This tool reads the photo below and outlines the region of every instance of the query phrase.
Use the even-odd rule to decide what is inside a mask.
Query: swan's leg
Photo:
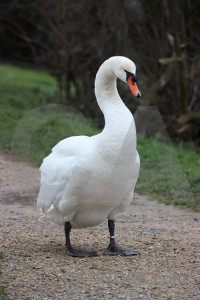
[[[115,225],[113,220],[108,220],[108,226],[110,234],[110,243],[107,249],[104,253],[104,255],[115,255],[128,256],[135,255],[139,255],[141,254],[137,251],[128,250],[124,250],[115,243],[114,230]]]
[[[97,256],[96,252],[87,252],[79,250],[75,250],[71,245],[70,238],[70,232],[72,227],[71,226],[70,222],[65,222],[64,226],[66,239],[66,251],[69,256],[80,257],[90,257]]]

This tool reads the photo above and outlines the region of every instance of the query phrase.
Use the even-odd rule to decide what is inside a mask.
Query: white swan
[[[136,132],[134,119],[131,113],[122,101],[118,93],[116,86],[116,77],[128,84],[131,90],[136,97],[140,97],[141,95],[137,87],[135,74],[136,70],[135,64],[126,57],[116,56],[108,59],[102,64],[97,73],[95,83],[95,92],[98,104],[104,115],[105,121],[105,126],[103,130],[100,134],[91,137],[83,136],[78,136],[67,138],[59,142],[52,150],[51,154],[44,159],[40,168],[41,174],[41,184],[37,202],[38,207],[42,209],[43,217],[50,220],[57,224],[65,226],[66,246],[68,255],[75,256],[95,256],[96,252],[88,252],[78,251],[72,248],[70,241],[70,232],[71,228],[83,228],[98,225],[108,218],[108,225],[110,233],[110,243],[108,249],[103,253],[109,255],[135,255],[140,253],[136,251],[123,250],[115,244],[114,233],[114,221],[118,215],[122,213],[129,208],[133,197],[134,188],[138,177],[140,165],[139,156],[136,149]]]

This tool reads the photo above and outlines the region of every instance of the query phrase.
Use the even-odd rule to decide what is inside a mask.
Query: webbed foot
[[[127,250],[123,249],[117,245],[115,244],[116,245],[109,244],[108,248],[107,249],[104,253],[104,255],[119,256],[129,256],[140,255],[140,252],[131,250]]]

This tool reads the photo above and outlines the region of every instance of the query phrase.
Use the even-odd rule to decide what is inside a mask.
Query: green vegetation
[[[60,140],[72,135],[91,135],[97,133],[98,131],[93,123],[85,118],[81,113],[72,108],[65,105],[57,104],[57,88],[56,81],[49,75],[41,71],[29,70],[11,66],[1,65],[0,68],[0,126],[1,130],[0,139],[0,144],[4,151],[14,154],[38,166],[41,164],[42,160],[50,151],[53,146]]]
[[[161,142],[155,139],[151,139],[147,137],[138,136],[138,150],[141,160],[141,168],[139,180],[137,186],[137,192],[140,193],[148,194],[158,199],[167,204],[172,204],[193,209],[195,211],[200,211],[200,157],[191,144],[185,144],[179,145]]]
[[[0,67],[0,126],[1,130],[0,139],[0,144],[4,152],[11,152],[35,165],[39,166],[43,159],[57,142],[66,137],[73,135],[92,135],[98,133],[99,131],[93,122],[87,119],[78,112],[67,106],[56,104],[57,94],[57,88],[55,80],[44,72],[25,69],[4,65]],[[162,142],[157,139],[151,139],[145,136],[138,136],[138,150],[141,160],[141,170],[139,180],[136,189],[138,193],[150,194],[167,204],[172,204],[190,208],[196,211],[200,211],[200,157],[190,144],[174,145]]]

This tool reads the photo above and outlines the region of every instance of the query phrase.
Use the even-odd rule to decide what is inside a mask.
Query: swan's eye
[[[134,84],[137,80],[136,76],[132,73],[128,71],[124,70],[126,73],[126,80],[127,82],[130,77],[132,78],[132,80],[133,86]]]
[[[137,82],[137,79],[135,75],[133,73],[132,75],[132,79],[133,83]]]

